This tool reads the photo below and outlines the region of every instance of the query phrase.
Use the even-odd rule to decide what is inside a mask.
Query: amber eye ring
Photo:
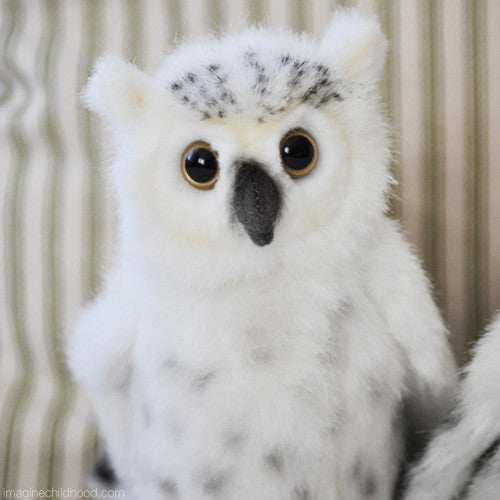
[[[212,189],[217,181],[219,173],[218,158],[217,152],[213,150],[209,144],[203,141],[199,140],[192,143],[185,149],[181,158],[181,168],[183,176],[188,183],[198,189],[205,190]]]
[[[280,145],[280,154],[283,167],[286,172],[293,178],[301,177],[307,174],[313,169],[317,162],[318,156],[318,150],[316,142],[308,132],[302,129],[293,129],[286,134],[282,139]]]

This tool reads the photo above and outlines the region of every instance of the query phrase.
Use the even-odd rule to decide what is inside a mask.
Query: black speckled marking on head
[[[187,70],[185,74],[169,82],[166,86],[181,103],[200,114],[203,119],[216,118],[224,118],[230,114],[240,115],[247,110],[240,108],[240,103],[247,103],[252,110],[258,110],[257,119],[262,122],[285,111],[290,107],[306,103],[315,108],[321,108],[333,100],[342,101],[347,91],[340,75],[332,75],[330,68],[320,62],[301,57],[278,53],[269,61],[269,55],[261,57],[262,52],[248,46],[240,52],[241,62],[236,59],[232,63],[215,60]],[[242,62],[248,72],[248,86],[233,85],[231,80],[232,72],[238,73],[238,68],[232,68]]]
[[[250,49],[245,51],[243,57],[246,65],[250,68],[254,70],[255,74],[254,80],[253,89],[255,93],[261,96],[265,94],[269,93],[268,85],[270,78],[267,73],[266,69],[259,61],[256,53]]]
[[[328,67],[322,64],[315,64],[313,67],[315,71],[319,76],[328,77],[330,72]]]
[[[193,382],[191,387],[195,390],[199,391],[204,389],[209,385],[210,381],[214,378],[215,374],[212,372],[207,372],[196,377]]]
[[[279,61],[282,66],[286,66],[286,65],[290,64],[291,60],[291,56],[287,54],[280,56]]]
[[[216,64],[210,64],[207,66],[207,70],[212,73],[215,73],[219,71],[220,69],[220,65]]]
[[[292,498],[295,500],[312,500],[312,496],[308,488],[304,486],[296,486],[293,491],[292,494]]]
[[[333,100],[342,101],[343,99],[339,90],[341,82],[339,79],[334,80],[330,78],[330,69],[324,65],[305,60],[292,59],[289,56],[280,58],[286,60],[289,67],[289,77],[287,85],[291,89],[295,89],[300,94],[299,103],[311,103],[316,109],[322,106]]]
[[[173,480],[168,478],[167,478],[160,480],[159,485],[160,489],[164,495],[171,497],[176,497],[178,493],[178,489],[176,481]]]
[[[230,107],[234,107],[237,103],[234,94],[227,85],[228,77],[227,71],[223,69],[222,65],[214,62],[207,65],[203,68],[186,72],[181,78],[175,81],[170,84],[170,89],[179,100],[190,108],[199,112],[204,120],[215,117],[224,118],[228,112]],[[182,93],[178,92],[182,89]]]
[[[282,451],[275,449],[269,453],[264,456],[264,460],[267,465],[273,470],[279,473],[283,473],[284,469],[284,456]]]
[[[106,453],[101,456],[94,465],[92,470],[92,474],[96,479],[104,484],[108,487],[114,487],[117,483],[117,479],[109,458]]]
[[[296,87],[299,83],[301,79],[304,75],[307,68],[307,62],[304,60],[300,61],[296,60],[290,65],[290,76],[287,85],[292,88]]]
[[[223,471],[219,471],[213,474],[210,474],[204,479],[203,484],[203,491],[207,494],[215,496],[221,494],[226,486],[229,476],[227,472]]]

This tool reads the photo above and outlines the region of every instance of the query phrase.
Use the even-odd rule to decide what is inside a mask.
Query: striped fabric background
[[[114,234],[113,201],[107,194],[98,165],[105,160],[100,124],[80,106],[77,96],[97,56],[107,50],[123,54],[146,69],[154,69],[172,42],[241,24],[244,20],[276,26],[287,25],[319,35],[327,22],[334,0],[63,0],[0,1],[0,488],[78,487],[96,441],[86,400],[69,383],[60,348],[80,306],[98,290],[101,272],[111,257]],[[500,0],[367,0],[361,3],[378,12],[392,46],[382,88],[395,129],[393,170],[399,182],[392,208],[394,215],[403,219],[409,238],[414,242],[436,286],[436,297],[452,331],[454,347],[459,359],[500,302]]]

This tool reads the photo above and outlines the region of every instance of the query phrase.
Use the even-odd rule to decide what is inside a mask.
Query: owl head
[[[119,203],[122,250],[161,273],[192,284],[217,285],[230,281],[260,278],[278,270],[294,268],[324,272],[354,256],[368,240],[385,208],[385,195],[390,179],[387,168],[389,156],[387,128],[382,114],[378,86],[384,64],[386,41],[375,18],[355,10],[336,12],[321,41],[288,32],[271,32],[256,28],[179,47],[167,57],[155,75],[149,75],[114,55],[100,59],[84,93],[85,103],[104,118],[112,132],[116,154],[110,170]]]

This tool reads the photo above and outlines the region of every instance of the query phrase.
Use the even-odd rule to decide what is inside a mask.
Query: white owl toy
[[[115,56],[101,59],[85,93],[86,104],[105,119],[114,135],[116,154],[109,173],[117,195],[121,227],[118,257],[99,297],[85,311],[69,347],[69,363],[75,376],[89,394],[116,475],[132,499],[324,500],[391,497],[405,456],[405,442],[434,425],[446,406],[455,383],[455,366],[444,326],[420,266],[396,224],[384,214],[390,184],[388,128],[382,113],[378,86],[384,64],[386,41],[376,20],[357,11],[337,12],[320,43],[295,34],[254,29],[181,47],[166,59],[155,76],[150,76]]]
[[[412,470],[409,490],[405,498],[409,500],[426,500],[463,498],[469,500],[500,500],[500,314],[475,349],[474,359],[467,368],[466,375],[454,407],[449,416],[436,432],[420,462]]]

